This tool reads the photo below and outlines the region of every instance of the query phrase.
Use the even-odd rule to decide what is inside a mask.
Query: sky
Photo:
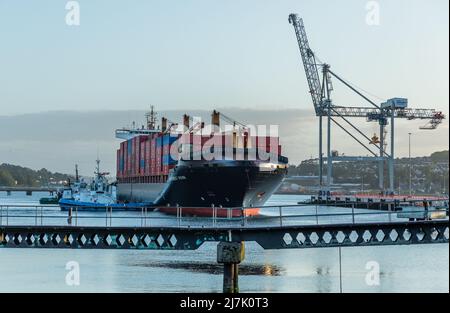
[[[80,26],[66,25],[66,0],[0,0],[0,117],[13,119],[31,115],[38,120],[50,112],[103,112],[117,111],[127,118],[126,112],[147,110],[151,103],[159,110],[210,110],[214,108],[295,112],[307,115],[313,122],[312,106],[293,28],[288,22],[288,15],[294,12],[303,17],[311,46],[321,60],[330,64],[334,72],[374,95],[377,102],[393,97],[407,97],[411,107],[439,109],[449,114],[449,6],[448,0],[376,0],[379,5],[379,25],[368,25],[366,5],[372,1],[358,0],[226,0],[133,0],[80,0]],[[23,160],[23,145],[34,146],[33,154],[47,152],[38,148],[43,139],[37,135],[24,141],[14,137],[14,124],[5,131],[12,133],[0,143],[10,153],[0,153],[0,162]],[[297,140],[310,149],[292,148],[291,159],[300,160],[310,156],[316,150],[314,134],[306,136],[299,131]],[[336,82],[333,97],[335,104],[362,105],[362,101]],[[431,133],[416,135],[418,154],[428,154]],[[73,167],[62,158],[53,163],[56,168],[69,170]],[[442,127],[447,133],[441,136],[442,148],[448,150],[448,121]],[[399,134],[401,140],[408,131],[417,131],[417,124]],[[67,143],[69,138],[57,137],[54,144]],[[121,127],[110,122],[108,130]],[[53,129],[47,122],[38,127]],[[94,156],[99,148],[90,147]],[[404,155],[405,149],[400,146],[399,153]],[[96,127],[84,124],[79,128]],[[102,154],[112,153],[105,149]]]

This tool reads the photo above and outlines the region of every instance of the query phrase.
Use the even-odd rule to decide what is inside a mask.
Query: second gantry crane
[[[408,100],[403,98],[392,98],[381,104],[375,103],[345,80],[331,70],[330,65],[319,61],[314,52],[310,48],[303,21],[297,14],[289,14],[289,21],[293,26],[295,31],[315,112],[319,119],[319,170],[320,184],[323,190],[323,169],[324,165],[323,142],[323,120],[326,119],[327,125],[327,191],[331,189],[333,169],[333,161],[375,161],[379,163],[379,184],[380,190],[385,191],[384,167],[386,162],[388,163],[389,191],[393,192],[395,188],[394,183],[395,141],[395,120],[399,118],[409,120],[428,120],[427,124],[420,129],[436,129],[445,117],[442,112],[431,109],[414,109],[408,108]],[[371,156],[340,156],[332,151],[332,124],[336,125],[369,152]],[[337,106],[332,102],[331,93],[333,91],[332,76],[362,98],[369,105],[365,106]],[[375,140],[366,135],[358,126],[351,122],[350,118],[364,118],[370,122],[378,122],[380,129],[380,137]],[[390,152],[386,151],[387,138],[385,138],[386,128],[390,123]],[[365,139],[369,144],[364,143]]]

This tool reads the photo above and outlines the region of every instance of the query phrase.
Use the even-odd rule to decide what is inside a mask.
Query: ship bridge
[[[161,132],[160,130],[140,129],[122,128],[120,129],[116,129],[115,132],[115,137],[118,139],[128,140],[133,138],[134,137],[142,135],[148,135]]]

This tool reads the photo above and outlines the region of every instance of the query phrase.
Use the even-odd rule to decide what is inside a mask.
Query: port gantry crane
[[[327,120],[327,191],[331,190],[333,167],[333,161],[375,161],[379,163],[379,187],[381,191],[385,191],[384,178],[384,172],[385,162],[388,162],[389,188],[390,193],[394,191],[395,133],[395,120],[399,118],[409,120],[429,120],[427,124],[419,129],[436,129],[445,117],[442,112],[431,109],[414,109],[408,108],[408,100],[403,98],[396,98],[390,99],[383,103],[378,104],[371,100],[356,88],[332,71],[329,64],[320,62],[310,47],[302,18],[295,14],[289,14],[289,22],[294,27],[314,107],[315,113],[319,118],[319,173],[321,190],[324,186],[323,179],[324,156],[323,151],[323,119]],[[371,156],[364,157],[340,156],[332,151],[332,123],[336,125],[369,152]],[[333,91],[332,76],[366,101],[370,105],[358,107],[334,105],[331,98],[331,91]],[[363,131],[350,121],[351,118],[364,118],[369,122],[378,122],[380,127],[380,138],[369,138]],[[390,124],[390,153],[386,151],[387,140],[386,135],[386,127]],[[376,151],[372,150],[371,144],[375,147]],[[364,138],[369,144],[363,143]],[[318,71],[321,66],[321,73]]]

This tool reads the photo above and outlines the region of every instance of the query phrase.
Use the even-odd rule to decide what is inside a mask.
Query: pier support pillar
[[[238,275],[239,273],[238,265],[244,260],[245,256],[245,249],[244,242],[220,242],[218,246],[217,255],[217,262],[220,264],[224,264],[224,268],[223,293],[239,293]]]

